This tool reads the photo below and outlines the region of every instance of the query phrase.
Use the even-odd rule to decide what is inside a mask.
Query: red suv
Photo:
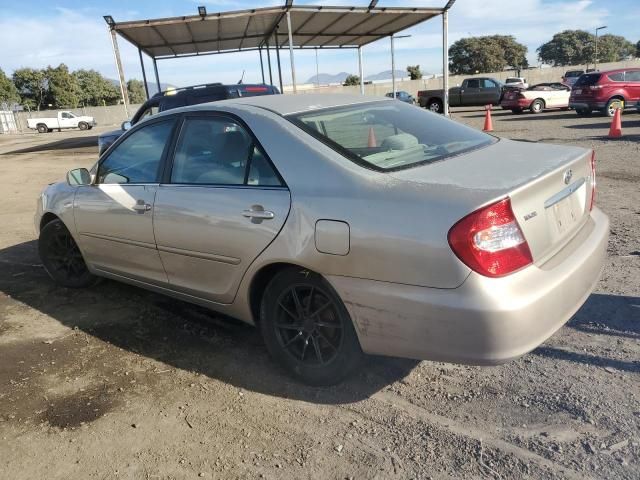
[[[594,72],[581,75],[572,87],[569,102],[569,106],[574,109],[579,116],[590,115],[593,110],[597,110],[611,117],[615,112],[615,106],[614,102],[622,100],[625,107],[633,107],[640,99],[640,68],[629,68],[625,69],[619,69],[603,72]]]

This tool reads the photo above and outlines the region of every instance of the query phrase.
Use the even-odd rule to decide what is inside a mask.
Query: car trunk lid
[[[591,170],[591,151],[576,147],[520,142],[503,139],[489,147],[431,164],[392,173],[395,178],[436,187],[444,195],[451,197],[451,210],[459,217],[451,219],[452,224],[467,214],[501,198],[510,197],[513,211],[531,251],[534,263],[542,264],[564,246],[585,223],[589,212],[594,179]]]

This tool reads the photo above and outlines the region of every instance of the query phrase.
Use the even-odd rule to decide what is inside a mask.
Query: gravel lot
[[[54,286],[38,263],[32,220],[36,196],[44,184],[61,179],[71,166],[91,166],[96,156],[96,130],[0,137],[0,379],[0,475],[3,479],[172,478],[435,478],[569,478],[639,479],[640,467],[640,113],[623,115],[624,139],[606,140],[610,120],[602,117],[579,118],[572,112],[549,112],[538,115],[494,111],[495,134],[516,139],[595,147],[598,167],[598,203],[612,219],[612,231],[606,268],[596,291],[569,324],[534,352],[504,366],[485,368],[372,357],[359,375],[340,386],[323,389],[303,387],[291,381],[270,361],[258,333],[251,328],[199,308],[121,284],[107,281],[90,290],[72,291]],[[452,117],[480,129],[483,111],[456,109]]]

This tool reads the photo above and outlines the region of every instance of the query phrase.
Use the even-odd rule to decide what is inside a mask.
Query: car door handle
[[[136,201],[138,202],[131,208],[139,213],[143,213],[151,210],[151,205],[141,200]]]
[[[244,217],[248,218],[265,220],[268,219],[273,219],[275,215],[273,212],[269,211],[254,209],[244,210],[242,214]]]

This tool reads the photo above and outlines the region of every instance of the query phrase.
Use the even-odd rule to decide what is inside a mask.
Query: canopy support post
[[[288,33],[289,43],[290,59],[291,69],[293,88],[293,93],[296,94],[297,90],[296,78],[294,61],[293,44],[293,36],[291,23],[290,12],[288,9],[286,13],[287,21]]]
[[[449,76],[448,65],[449,61],[448,52],[448,9],[445,9],[442,14],[443,43],[443,59],[442,57],[443,65],[443,113],[445,116],[449,116]]]
[[[126,115],[129,119],[128,102],[129,104],[128,93],[126,88],[122,64],[117,43],[116,32],[114,29],[110,28],[110,32],[118,76],[119,77],[120,89]]]
[[[262,47],[260,47],[259,50],[260,61],[262,80],[263,85],[265,82],[265,75],[264,68],[262,51]]]
[[[279,27],[276,27],[275,34],[275,39],[276,53],[278,72],[280,89],[282,93],[284,93],[282,77],[281,65],[280,56],[280,46],[278,38],[278,31]]]
[[[141,66],[144,85],[146,95],[146,99],[149,99],[149,92],[148,85],[145,68],[142,55],[142,52],[140,48],[138,48],[139,57]]]
[[[391,55],[392,77],[392,87],[393,97],[395,100],[396,96],[396,90],[395,69],[395,65],[394,44],[394,39],[393,35],[390,36],[391,51]]]
[[[363,95],[365,94],[364,83],[363,60],[362,52],[362,48],[360,45],[358,48],[358,60],[359,66],[360,88],[360,94]]]
[[[268,67],[269,73],[270,85],[273,85],[272,64],[271,66],[270,51],[269,44],[270,43],[266,42],[267,56]],[[279,93],[283,93],[282,91]]]
[[[318,88],[320,86],[319,77],[319,72],[318,53],[318,49],[316,46],[315,50],[316,70],[316,84]]]
[[[159,76],[156,59],[154,57],[153,60],[154,72],[156,81],[157,89],[157,93],[161,92],[161,89]]]

